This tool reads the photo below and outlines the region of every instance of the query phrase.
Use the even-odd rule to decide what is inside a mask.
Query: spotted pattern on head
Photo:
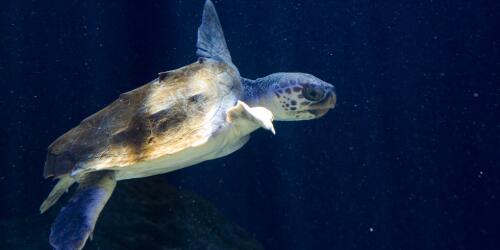
[[[279,104],[284,111],[288,113],[295,112],[294,117],[298,119],[311,119],[315,117],[314,115],[308,112],[296,112],[294,111],[307,110],[312,103],[306,99],[304,97],[302,93],[303,87],[300,83],[288,82],[275,85],[275,86],[273,91],[278,100]]]

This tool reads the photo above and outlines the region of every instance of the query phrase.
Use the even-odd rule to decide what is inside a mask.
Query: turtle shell
[[[210,60],[198,60],[200,61],[178,69],[160,74],[159,78],[150,83],[124,94],[108,106],[84,120],[76,127],[70,130],[57,139],[49,146],[44,171],[44,177],[56,177],[81,171],[86,172],[114,168],[126,167],[137,163],[175,154],[187,148],[204,144],[226,121],[226,110],[234,105],[237,101],[241,91],[241,85],[237,70],[227,64]]]

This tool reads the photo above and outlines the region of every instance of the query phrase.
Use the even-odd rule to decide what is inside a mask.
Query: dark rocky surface
[[[168,185],[161,177],[149,178],[119,182],[116,190],[102,213],[94,231],[93,240],[87,242],[85,249],[177,249],[263,249],[262,245],[247,232],[222,216],[212,204],[198,196]],[[46,214],[22,218],[16,218],[6,221],[0,221],[0,249],[49,249],[48,236],[52,221],[61,207],[70,195],[65,195],[64,199]]]

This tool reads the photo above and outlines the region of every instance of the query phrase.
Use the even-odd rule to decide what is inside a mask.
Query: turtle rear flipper
[[[96,222],[100,213],[109,199],[116,185],[115,171],[100,171],[86,174],[82,180],[76,192],[67,205],[62,208],[51,228],[50,237],[50,244],[57,250],[82,249],[86,241],[93,231]]]
[[[67,192],[68,188],[75,182],[74,178],[67,176],[63,176],[54,187],[48,196],[44,201],[40,207],[40,213],[44,213],[46,211],[55,204],[64,193]]]

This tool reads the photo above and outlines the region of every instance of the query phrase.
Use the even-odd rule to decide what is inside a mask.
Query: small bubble
[[[479,93],[473,93],[473,97],[477,98],[478,96],[479,98]]]
[[[370,232],[374,232],[374,228],[370,227],[369,230]]]

